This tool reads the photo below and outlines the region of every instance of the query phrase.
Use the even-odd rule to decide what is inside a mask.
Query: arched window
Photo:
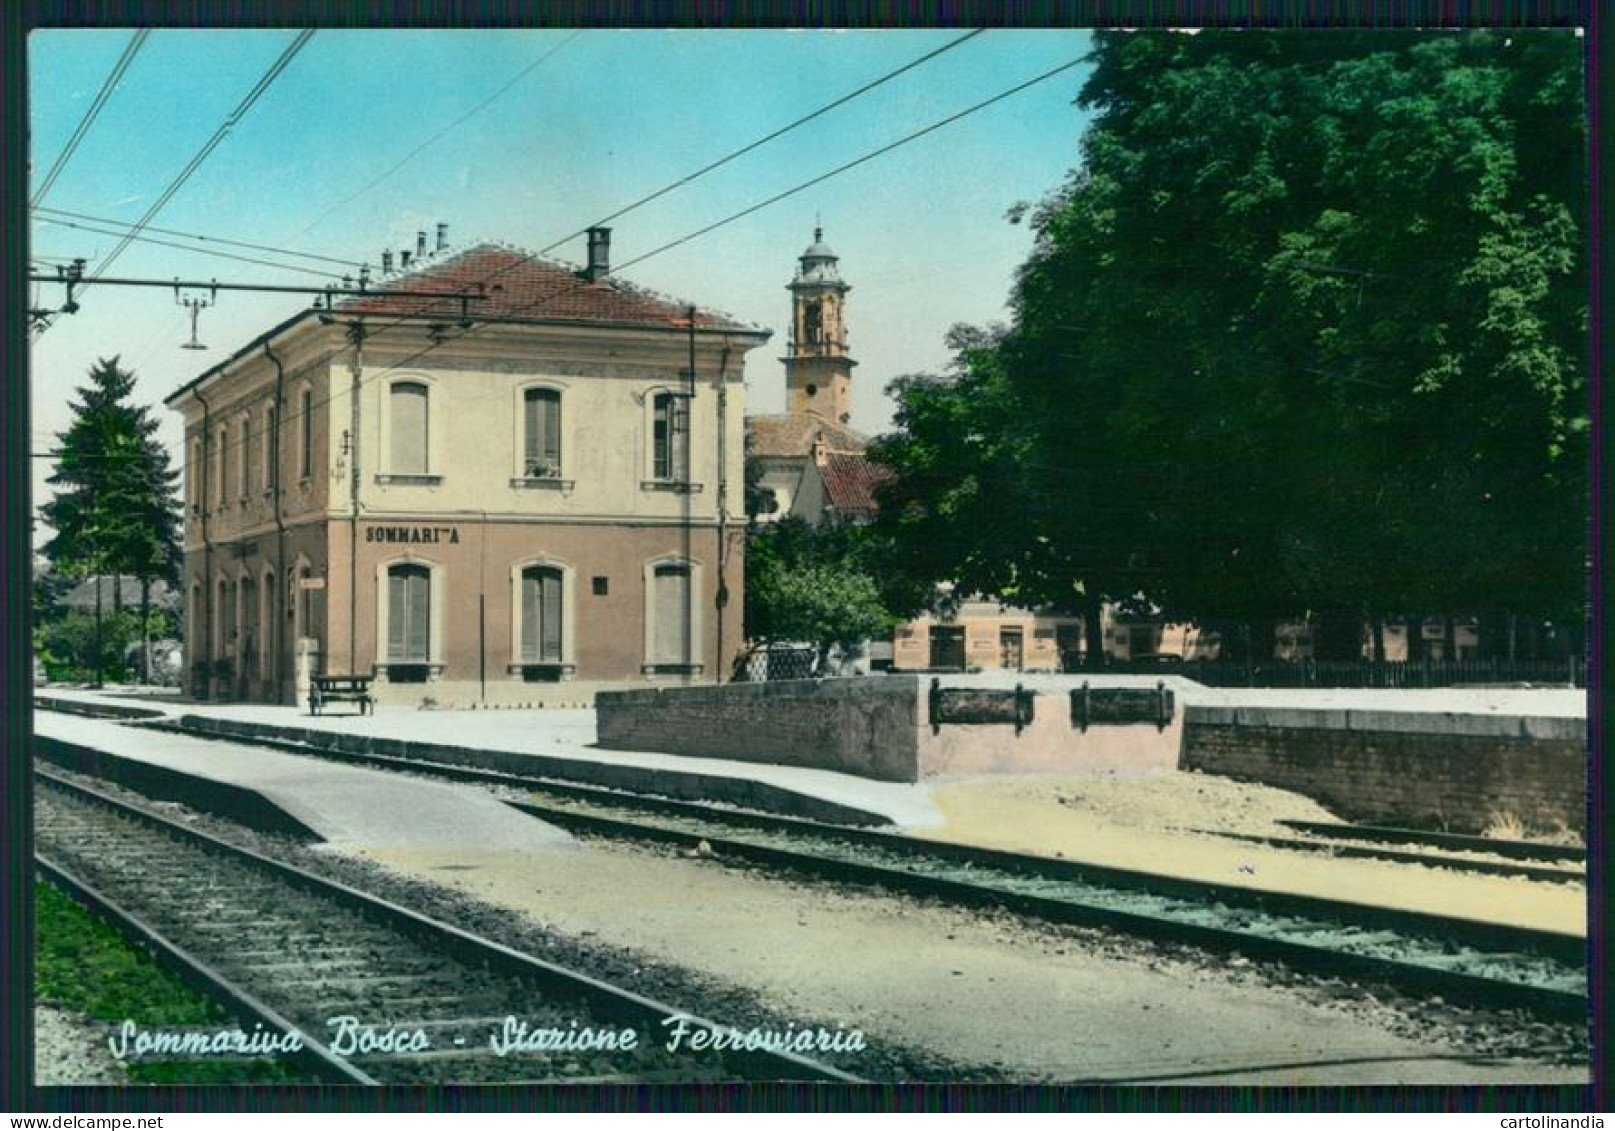
[[[563,658],[563,576],[561,570],[550,566],[534,565],[522,570],[520,587],[521,629],[521,663],[526,664],[560,664]]]
[[[561,395],[559,391],[547,388],[528,388],[523,394],[524,474],[527,478],[558,478],[561,474]]]
[[[430,661],[431,589],[429,568],[412,563],[400,563],[387,568],[388,625],[387,638],[387,663],[426,664]]]
[[[428,475],[429,394],[426,384],[414,382],[396,382],[389,389],[389,473],[397,475]]]

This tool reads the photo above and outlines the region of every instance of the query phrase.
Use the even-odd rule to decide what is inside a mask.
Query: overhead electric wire
[[[344,277],[329,269],[319,269],[278,262],[174,242],[132,232],[111,231],[72,221],[60,220],[47,216],[37,216],[36,220],[89,232],[171,248],[187,252],[313,275],[323,278],[338,279]]]
[[[708,173],[861,96],[982,34],[986,29],[981,27],[867,83],[855,90],[738,149],[594,222],[590,227],[601,226],[692,182]],[[545,254],[587,231],[586,227],[540,249],[539,254]]]
[[[279,77],[284,70],[315,34],[314,29],[303,29],[282,53],[201,148],[121,240],[93,274],[86,279],[84,290],[97,278],[102,277],[139,233],[173,197],[235,126]]]
[[[495,101],[550,58],[571,43],[583,33],[580,29],[535,60],[480,103],[436,132],[418,145],[392,166],[352,194],[329,208],[296,234],[295,238],[307,234],[333,214],[359,198],[396,173],[418,154]]]
[[[1077,66],[1087,60],[1085,56],[1070,61],[1018,85],[932,124],[762,201],[623,263],[622,268],[634,265],[720,228],[892,151]]]
[[[267,252],[357,268],[369,266],[363,262],[271,245],[262,244],[199,233],[169,229],[149,224],[143,230],[211,243]],[[127,229],[136,228],[135,224],[125,221],[79,213],[57,208],[38,207],[30,210],[54,217],[65,217]]]
[[[150,34],[150,28],[141,28],[136,30],[78,125],[66,143],[30,200],[30,206],[38,206],[48,193],[114,92],[117,86]]]
[[[626,262],[624,266],[643,262],[810,187],[828,180],[1073,68],[1084,62],[1086,57],[1079,57],[903,137],[732,215]],[[485,326],[509,322],[592,284],[584,279],[575,284],[518,308],[510,315],[478,320],[473,326],[452,335],[442,335],[404,358],[361,379],[362,387],[412,364],[433,351],[477,333]],[[485,288],[489,282],[526,262],[536,262],[539,255],[518,253],[518,260],[492,272],[476,285]],[[372,335],[425,316],[434,304],[427,302],[414,314],[393,318]],[[310,410],[329,405],[334,395],[310,403]],[[241,440],[225,440],[224,453],[239,444]],[[282,425],[302,414],[295,412],[281,420]],[[339,315],[343,312],[338,307],[332,314]]]
[[[786,134],[800,126],[873,90],[887,82],[963,44],[987,29],[976,29],[897,68],[761,137],[725,155],[694,172],[674,181],[582,229],[549,244],[533,255],[526,255],[485,277],[479,285],[485,287],[500,276],[551,251],[588,230],[624,215],[647,203],[688,184],[734,159]],[[641,262],[647,256],[629,262]]]

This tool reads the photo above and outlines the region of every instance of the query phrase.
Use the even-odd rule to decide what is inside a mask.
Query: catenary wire
[[[287,248],[238,240],[212,235],[170,229],[148,224],[143,229],[147,231],[217,244],[267,252],[355,268],[367,267],[368,263]],[[30,210],[52,216],[107,225],[122,229],[131,229],[136,226],[130,222],[54,208],[38,207]]]
[[[277,79],[315,34],[315,29],[303,29],[293,40],[203,146],[124,236],[98,268],[86,281],[84,290],[97,278],[102,277],[140,232],[174,196]]]
[[[66,143],[30,200],[30,206],[38,206],[50,191],[108,101],[150,34],[150,28],[139,28],[134,33],[80,122]]]
[[[686,185],[742,156],[916,68],[982,34],[986,29],[981,27],[875,79],[839,98],[729,153],[693,172],[654,191],[594,222],[590,227],[599,227]],[[546,254],[588,231],[585,227],[541,248],[538,254]]]
[[[869,161],[1073,68],[1085,61],[1083,57],[1072,60],[868,153],[704,228],[630,260],[630,264],[641,263],[816,184],[822,183]],[[414,363],[431,352],[472,335],[491,324],[514,321],[591,284],[582,279],[570,287],[543,297],[498,318],[481,320],[469,329],[443,335],[400,360],[361,379],[361,388]],[[431,313],[436,303],[427,301],[414,314],[395,318],[370,333],[370,337],[408,322],[417,321]],[[514,261],[492,272],[477,285],[483,286],[525,263],[537,261],[539,255],[517,253]],[[223,458],[243,441],[227,439],[220,451]],[[310,410],[327,406],[336,398],[334,394],[310,403]],[[279,421],[283,425],[301,417],[301,410],[287,413]]]

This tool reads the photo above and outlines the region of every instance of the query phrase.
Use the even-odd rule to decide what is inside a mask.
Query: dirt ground
[[[1335,820],[1325,809],[1305,797],[1279,789],[1202,774],[1173,772],[1149,777],[1025,778],[940,783],[931,796],[946,818],[941,826],[908,830],[913,836],[1008,849],[1207,881],[1581,934],[1587,927],[1587,896],[1584,886],[1283,849],[1196,833],[1203,830],[1294,838],[1299,834],[1277,823],[1280,819]]]
[[[594,841],[584,851],[541,855],[390,850],[363,854],[389,868],[524,914],[550,929],[639,953],[744,987],[789,1018],[862,1030],[869,1038],[922,1047],[959,1063],[1006,1067],[1015,1079],[1331,1083],[1566,1082],[1585,1078],[1585,1070],[1570,1065],[1487,1060],[1470,1040],[1436,1026],[1407,1026],[1406,1017],[1347,987],[1303,993],[1268,983],[1239,961],[1215,965],[1098,932],[1032,926],[1012,917],[767,876],[725,863]]]
[[[35,1007],[35,1046],[36,1085],[42,1086],[122,1085],[128,1083],[128,1076],[107,1045],[108,1025],[92,1021],[80,1015],[42,1004]]]

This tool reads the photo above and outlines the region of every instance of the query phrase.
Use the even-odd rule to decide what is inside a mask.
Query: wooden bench
[[[358,703],[361,715],[373,714],[373,701],[370,691],[372,676],[334,675],[317,675],[312,677],[309,692],[309,703],[311,715],[320,715],[322,707],[331,702],[353,702]]]

